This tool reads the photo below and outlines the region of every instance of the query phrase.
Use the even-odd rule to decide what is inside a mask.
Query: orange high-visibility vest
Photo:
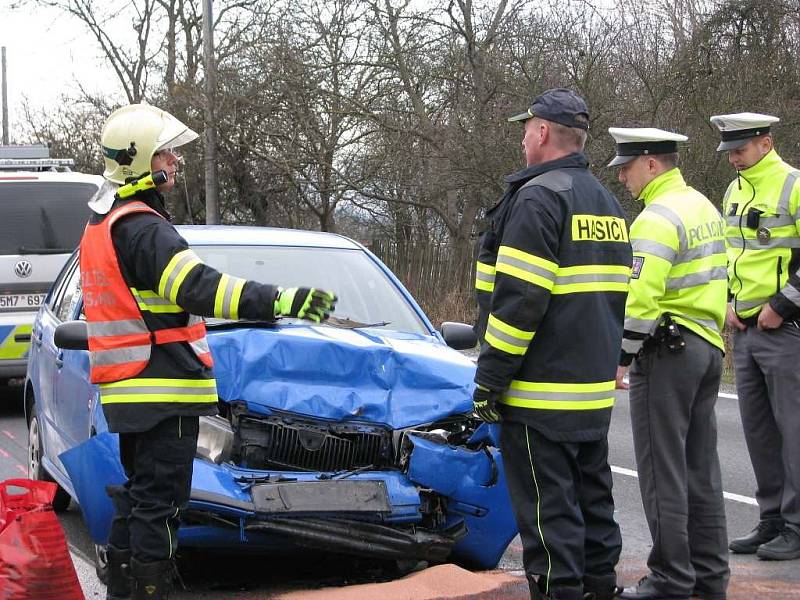
[[[213,362],[206,338],[205,322],[199,317],[190,314],[186,326],[150,330],[129,287],[123,279],[111,235],[112,227],[119,218],[135,213],[148,212],[162,216],[142,202],[132,202],[113,210],[101,223],[87,224],[80,246],[80,266],[84,308],[87,321],[90,362],[90,378],[92,383],[115,382],[133,377],[142,372],[149,362],[152,344],[187,342],[202,363],[211,368]]]

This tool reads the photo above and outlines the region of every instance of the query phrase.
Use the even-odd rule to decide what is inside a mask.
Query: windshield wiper
[[[21,255],[30,254],[67,254],[73,252],[74,248],[33,248],[24,246],[20,246],[17,250],[17,253]]]
[[[382,321],[374,323],[364,323],[352,320],[348,317],[342,317],[342,318],[331,316],[325,323],[335,327],[349,329],[370,328],[387,326],[392,323],[387,321]]]

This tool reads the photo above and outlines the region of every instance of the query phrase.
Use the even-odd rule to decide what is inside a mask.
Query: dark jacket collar
[[[584,153],[580,152],[576,152],[554,160],[539,164],[530,166],[506,176],[505,180],[508,184],[512,184],[531,179],[536,176],[549,171],[562,168],[588,168],[588,161]]]

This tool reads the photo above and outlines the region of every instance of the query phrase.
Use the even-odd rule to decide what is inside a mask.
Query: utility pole
[[[7,82],[6,57],[6,47],[2,46],[2,56],[2,107],[2,126],[3,130],[2,137],[2,144],[7,146],[9,143],[9,126],[8,105]]]
[[[206,224],[218,224],[220,220],[219,213],[217,175],[217,135],[215,113],[216,70],[214,56],[212,0],[203,0],[203,36],[205,83],[205,126],[204,130],[205,152],[205,184],[206,206]]]

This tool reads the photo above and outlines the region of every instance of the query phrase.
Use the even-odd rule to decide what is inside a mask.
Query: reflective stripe
[[[724,254],[726,249],[724,240],[716,240],[714,241],[705,243],[680,253],[677,260],[674,264],[676,265],[686,263],[701,258],[706,258],[715,254]]]
[[[194,403],[217,402],[216,385],[215,379],[201,380],[159,379],[130,379],[121,381],[99,385],[101,400],[102,404],[118,403],[161,402]]]
[[[550,553],[544,538],[544,533],[541,524],[541,497],[533,463],[532,454],[528,431],[528,426],[524,424],[526,436],[526,442],[531,470],[532,478],[536,489],[537,499],[536,515],[537,521],[537,527],[541,541],[547,557],[548,567],[546,577],[545,594],[549,594],[550,577],[552,569],[552,563]]]
[[[614,403],[614,395],[615,381],[583,384],[569,384],[563,383],[518,381],[514,380],[499,402],[506,404],[523,408],[561,410],[591,410],[611,407]]]
[[[631,269],[627,266],[621,265],[580,265],[576,266],[558,268],[556,280],[550,293],[557,294],[563,294],[583,292],[627,292],[628,288]]]
[[[663,217],[672,223],[676,228],[679,239],[679,250],[684,250],[688,247],[685,229],[683,223],[678,215],[673,211],[667,207],[656,203],[652,203],[646,207],[644,212],[651,211]]]
[[[160,279],[158,292],[161,297],[167,298],[173,303],[177,303],[177,296],[181,285],[190,271],[196,266],[203,263],[192,250],[187,249],[174,255],[164,270]]]
[[[205,337],[199,340],[188,343],[196,354],[204,354],[210,352],[210,349],[206,338]]]
[[[237,320],[238,318],[239,299],[246,280],[230,276],[222,273],[215,296],[214,317]]]
[[[622,343],[622,349],[624,353],[631,354],[637,354],[643,345],[644,339],[629,339],[623,338]]]
[[[800,307],[800,292],[794,286],[790,285],[786,285],[780,292],[790,301],[797,306]]]
[[[494,288],[495,274],[495,266],[477,261],[476,266],[476,280],[475,285],[476,289],[489,292],[492,292]]]
[[[624,321],[624,329],[626,330],[649,335],[655,331],[657,319],[638,319],[630,317],[626,317]]]
[[[667,279],[665,289],[670,290],[683,289],[706,284],[710,281],[715,280],[727,280],[727,267],[714,267],[708,270],[694,273],[679,277],[671,278]]]
[[[796,237],[773,237],[763,244],[756,239],[745,239],[745,248],[753,250],[761,250],[781,247],[782,248],[800,248],[800,238]],[[727,237],[728,246],[732,248],[742,248],[743,246],[741,237]]]
[[[514,327],[505,323],[493,315],[489,314],[486,331],[484,335],[486,342],[493,347],[510,354],[515,355],[522,355],[526,352],[530,342],[534,336],[535,332],[525,331]]]
[[[674,316],[693,322],[706,328],[715,331],[719,333],[720,331],[716,321],[712,320],[704,319],[697,318],[683,314]]]
[[[651,240],[637,238],[631,241],[633,252],[637,254],[649,254],[663,259],[671,263],[673,263],[677,255],[677,251],[665,244]]]
[[[785,226],[795,226],[795,219],[788,215],[780,215],[776,217],[763,217],[759,219],[759,225],[769,228],[775,228]],[[740,225],[740,220],[741,218],[743,223],[743,215],[726,216],[726,224],[729,226],[738,228]]]
[[[122,348],[103,350],[90,351],[90,361],[93,366],[105,366],[123,363],[147,361],[150,357],[151,351],[151,347],[148,343],[147,345],[131,346]]]
[[[558,265],[553,262],[508,246],[501,246],[498,251],[497,261],[495,267],[497,273],[504,273],[550,290],[552,287]]]
[[[740,301],[737,297],[735,304],[736,309],[744,311],[761,306],[765,304],[769,301],[769,298],[762,299],[758,300],[744,301]]]
[[[100,337],[130,335],[136,334],[149,333],[149,330],[143,320],[137,319],[129,320],[105,321],[98,322],[87,321],[87,332],[89,337]]]
[[[782,215],[788,215],[791,197],[795,183],[800,175],[800,171],[796,170],[793,170],[787,174],[781,193],[778,205],[778,213]]]
[[[132,294],[138,306],[141,311],[148,311],[154,313],[179,313],[184,311],[180,306],[176,305],[161,297],[155,292],[151,290],[138,290],[135,288],[130,288]]]

